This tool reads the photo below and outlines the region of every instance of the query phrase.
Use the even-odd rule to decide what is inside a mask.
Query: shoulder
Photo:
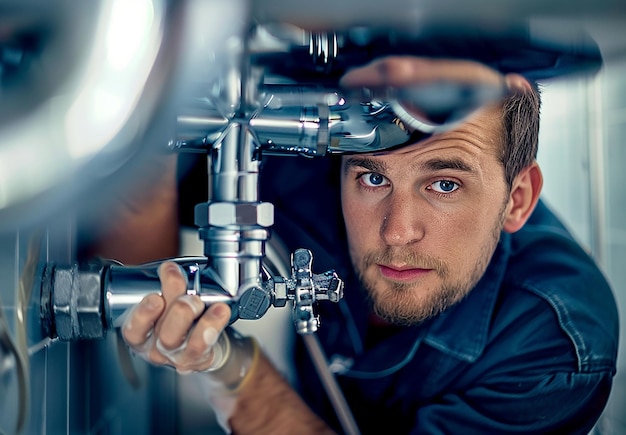
[[[526,329],[538,328],[542,317],[546,322],[550,316],[556,321],[556,325],[570,342],[576,355],[579,372],[592,371],[615,366],[619,326],[616,303],[609,285],[602,272],[593,260],[547,209],[544,205],[540,204],[541,219],[535,219],[511,237],[511,254],[508,268],[503,284],[505,295],[501,309],[505,311],[527,308],[528,314],[533,313],[533,321]],[[533,333],[543,335],[542,329],[535,329]]]

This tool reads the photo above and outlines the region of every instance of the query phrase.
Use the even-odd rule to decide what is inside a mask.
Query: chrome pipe
[[[104,297],[103,304],[103,312],[106,326],[120,326],[120,316],[130,308],[141,301],[146,296],[153,293],[161,294],[161,286],[158,275],[158,267],[162,263],[158,262],[135,267],[131,267],[115,264],[104,267],[100,273]],[[230,295],[225,293],[216,275],[205,269],[207,259],[203,257],[183,257],[169,260],[178,263],[187,280],[187,293],[198,295],[206,305],[218,302],[232,303],[237,301]]]

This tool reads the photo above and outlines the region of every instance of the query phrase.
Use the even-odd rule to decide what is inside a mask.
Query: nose
[[[380,224],[380,233],[381,237],[386,244],[390,246],[400,246],[416,242],[422,239],[424,235],[424,223],[420,216],[420,207],[417,200],[409,193],[405,194],[394,192],[388,197],[382,220]]]

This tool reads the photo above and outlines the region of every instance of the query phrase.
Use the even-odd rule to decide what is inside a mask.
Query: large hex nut
[[[59,339],[66,341],[71,341],[85,339],[99,339],[104,337],[105,331],[103,319],[101,283],[99,269],[79,271],[77,264],[70,266],[57,266],[54,270],[54,280],[51,299],[54,316],[54,328]]]
[[[54,320],[54,329],[58,337],[62,340],[70,340],[74,339],[74,328],[76,324],[74,317],[73,296],[78,291],[74,288],[78,285],[75,279],[77,270],[70,267],[55,267],[53,282],[52,305]]]
[[[104,337],[106,333],[103,310],[101,276],[99,269],[91,269],[89,270],[81,270],[79,276],[79,292],[76,296],[76,310],[79,330],[78,339],[99,339]]]
[[[286,305],[288,298],[288,291],[287,284],[284,278],[280,276],[276,276],[273,278],[274,284],[274,289],[273,296],[274,294],[273,305],[276,307],[283,307]]]
[[[195,225],[199,227],[211,226],[224,227],[235,225],[238,226],[254,226],[269,227],[273,225],[274,221],[274,209],[273,204],[268,202],[250,203],[214,202],[198,204],[195,209]]]

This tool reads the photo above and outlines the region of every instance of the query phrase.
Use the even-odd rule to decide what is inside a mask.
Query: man
[[[317,266],[330,262],[346,280],[345,300],[336,306],[320,305],[322,322],[319,336],[362,432],[377,433],[393,428],[396,433],[588,433],[607,401],[615,368],[618,324],[616,308],[609,287],[597,267],[539,200],[543,177],[536,160],[540,105],[538,92],[520,76],[510,75],[505,79],[515,95],[483,109],[448,132],[420,137],[416,142],[394,150],[341,157],[341,209],[346,228],[326,225],[334,216],[332,193],[324,188],[326,172],[308,172],[320,183],[312,188],[325,192],[326,207],[311,219],[296,203],[278,211],[275,231],[295,247],[313,243]],[[218,303],[206,309],[198,298],[184,295],[186,284],[175,263],[164,263],[160,270],[162,295],[149,295],[134,310],[122,332],[129,345],[152,362],[175,367],[179,372],[206,371],[215,384],[214,405],[235,433],[324,433],[340,429],[306,358],[297,357],[301,395],[297,394],[259,351],[255,343],[228,330],[229,306]],[[386,58],[345,77],[345,86],[400,85],[409,83],[421,61],[414,58]],[[273,181],[264,187],[267,198],[278,204],[296,187],[284,184],[286,172],[272,171]]]

